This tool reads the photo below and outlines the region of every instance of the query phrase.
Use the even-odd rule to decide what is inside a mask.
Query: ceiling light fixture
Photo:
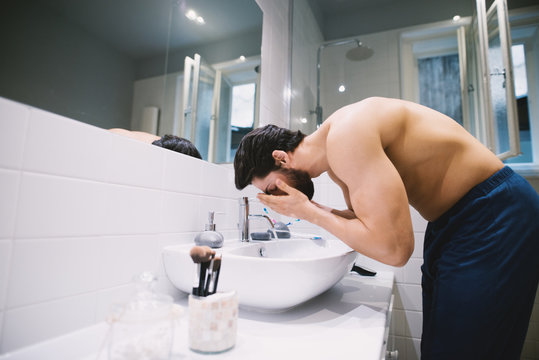
[[[203,17],[198,15],[195,10],[189,9],[190,10],[186,11],[185,16],[190,20],[196,22],[196,23],[201,25],[205,24],[205,21]]]
[[[455,15],[452,19],[453,22],[458,22],[461,18],[461,16],[459,15]]]
[[[188,10],[185,14],[185,15],[188,19],[193,21],[196,20],[197,16],[196,12],[193,10],[192,9]]]

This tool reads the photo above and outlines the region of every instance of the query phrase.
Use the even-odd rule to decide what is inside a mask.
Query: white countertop
[[[237,340],[234,348],[221,354],[205,355],[192,352],[187,345],[187,312],[181,320],[176,332],[172,359],[252,359],[255,355],[257,360],[272,359],[307,358],[311,360],[318,359],[335,359],[346,358],[351,359],[380,360],[385,347],[383,342],[388,323],[388,310],[390,305],[393,285],[393,272],[379,272],[375,277],[366,277],[354,274],[348,275],[331,289],[319,296],[297,307],[282,313],[263,313],[244,310],[240,306]],[[0,356],[0,360],[28,360],[32,359],[47,360],[106,360],[105,351],[99,356],[98,352],[105,339],[108,327],[105,322],[88,328],[11,353]],[[178,303],[187,309],[187,297]]]

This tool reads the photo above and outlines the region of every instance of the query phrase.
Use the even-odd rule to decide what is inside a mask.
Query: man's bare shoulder
[[[151,144],[154,141],[160,139],[160,137],[156,135],[139,131],[132,131],[124,129],[118,128],[112,128],[108,130],[113,133],[118,134],[124,136],[140,141]]]
[[[399,124],[404,118],[408,112],[410,105],[405,101],[397,99],[378,97],[371,97],[346,106],[338,110],[329,117],[327,121],[329,139],[333,138],[338,142],[340,137],[353,137],[357,139],[376,136],[381,138],[391,134],[384,133],[398,131],[400,128]]]

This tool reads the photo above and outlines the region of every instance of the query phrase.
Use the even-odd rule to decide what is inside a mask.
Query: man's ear
[[[287,167],[289,164],[290,160],[289,156],[286,151],[278,150],[274,150],[272,153],[272,157],[275,159],[276,165],[283,167]]]

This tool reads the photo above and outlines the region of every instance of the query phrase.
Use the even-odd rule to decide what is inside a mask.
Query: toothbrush
[[[291,236],[298,238],[305,238],[313,240],[318,240],[322,239],[322,237],[318,235],[312,234],[307,234],[291,232]]]
[[[286,226],[290,225],[294,225],[293,224],[300,221],[300,219],[295,219],[294,221],[290,222],[287,223]]]

